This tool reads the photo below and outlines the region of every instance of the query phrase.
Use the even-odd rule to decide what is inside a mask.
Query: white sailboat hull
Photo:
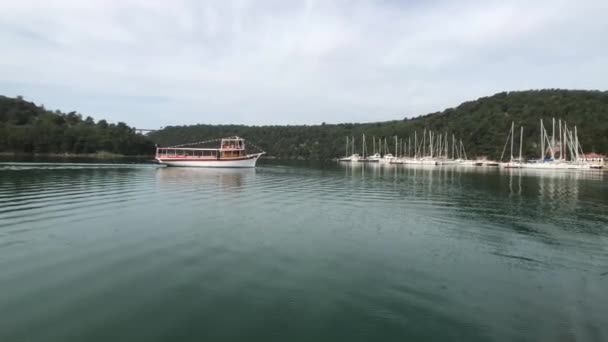
[[[567,169],[576,169],[581,170],[596,169],[600,169],[603,167],[601,164],[579,163],[557,162],[543,162],[539,163],[524,163],[520,164],[521,168],[534,169],[548,169],[552,170]]]
[[[505,168],[522,168],[523,163],[517,162],[507,162],[502,164],[502,166]]]
[[[358,162],[362,159],[361,158],[358,154],[354,154],[348,157],[344,157],[339,159],[340,162]]]

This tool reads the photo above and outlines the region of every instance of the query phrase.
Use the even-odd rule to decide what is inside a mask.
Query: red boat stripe
[[[222,161],[220,162],[229,161],[238,161],[251,159],[255,158],[255,156],[252,156],[248,157],[241,158],[225,159],[218,159],[188,158],[176,158],[158,157],[156,158],[162,161],[214,161]]]

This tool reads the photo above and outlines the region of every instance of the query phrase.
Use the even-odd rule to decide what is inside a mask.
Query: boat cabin
[[[244,139],[235,136],[221,139],[220,146],[219,148],[208,148],[180,147],[178,146],[162,148],[157,148],[156,155],[156,159],[160,159],[173,160],[177,159],[198,160],[221,160],[247,157]]]
[[[220,148],[221,158],[238,158],[246,156],[245,149],[245,144],[244,139],[234,136],[236,137],[224,138],[221,141]]]

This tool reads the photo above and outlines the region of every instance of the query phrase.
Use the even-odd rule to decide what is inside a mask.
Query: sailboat
[[[339,161],[344,162],[358,162],[360,159],[360,155],[355,153],[355,140],[354,136],[352,137],[350,142],[349,143],[349,138],[347,135],[346,140],[346,151],[345,156],[339,159]],[[348,154],[352,152],[352,154]]]
[[[376,151],[376,140],[374,135],[372,142],[373,140],[373,155],[370,156],[365,159],[368,162],[379,162],[381,158],[381,154]]]
[[[519,158],[514,158],[513,152],[514,144],[514,122],[512,122],[510,134],[509,134],[511,142],[510,149],[510,158],[509,162],[503,163],[503,168],[522,168],[523,164],[522,152],[523,142],[523,126],[521,126],[520,131],[519,155]],[[507,136],[507,143],[509,139]],[[503,156],[504,154],[504,147],[503,149]],[[501,158],[502,161],[502,155]],[[506,149],[506,144],[505,147]]]
[[[386,138],[385,137],[384,144],[384,150],[385,152],[381,159],[379,161],[384,164],[388,164],[395,159],[395,156],[389,152],[388,146]]]

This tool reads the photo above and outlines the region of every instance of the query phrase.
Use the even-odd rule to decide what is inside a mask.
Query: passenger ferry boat
[[[220,148],[207,148],[185,147],[188,146],[199,145],[215,140],[180,145],[169,147],[157,147],[155,159],[161,164],[169,166],[187,167],[228,168],[254,168],[259,157],[266,152],[262,152],[251,154],[247,154],[244,139],[237,136],[220,139]]]

